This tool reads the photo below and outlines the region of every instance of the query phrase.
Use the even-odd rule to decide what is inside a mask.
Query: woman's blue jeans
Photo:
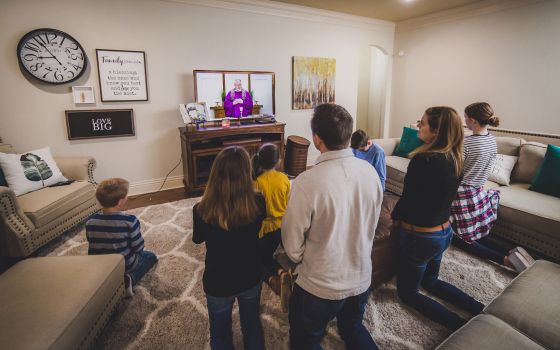
[[[443,252],[450,246],[453,234],[451,226],[443,230],[431,233],[416,232],[403,229],[398,229],[399,241],[399,258],[397,280],[397,289],[400,299],[407,305],[415,309],[427,317],[445,326],[451,330],[455,330],[464,325],[467,321],[438,302],[419,293],[420,286],[428,292],[445,301],[474,315],[483,311],[484,305],[456,287],[438,279]]]
[[[210,341],[211,349],[216,350],[220,350],[224,349],[233,350],[232,329],[232,309],[236,298],[238,302],[241,325],[245,349],[250,350],[258,350],[265,349],[264,338],[260,316],[260,305],[261,281],[256,286],[239,294],[228,297],[216,297],[206,294],[209,317],[210,329]]]

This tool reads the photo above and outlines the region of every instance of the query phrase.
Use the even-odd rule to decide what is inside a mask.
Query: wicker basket
[[[310,145],[310,141],[304,138],[299,136],[292,135],[287,138],[285,161],[285,172],[289,175],[296,176],[306,170],[307,162],[308,149]]]

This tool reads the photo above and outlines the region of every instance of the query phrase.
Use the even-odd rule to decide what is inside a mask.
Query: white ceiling
[[[479,2],[483,2],[485,0],[274,0],[274,1],[339,12],[349,14],[396,22],[405,20],[467,5]]]

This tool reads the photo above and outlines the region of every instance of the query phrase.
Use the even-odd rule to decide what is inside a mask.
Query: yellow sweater
[[[290,183],[288,178],[285,174],[275,170],[269,170],[260,175],[255,182],[256,189],[262,193],[265,199],[266,204],[267,216],[263,222],[259,234],[260,239],[264,234],[269,233],[281,228],[282,218],[284,215],[288,202],[290,187]]]

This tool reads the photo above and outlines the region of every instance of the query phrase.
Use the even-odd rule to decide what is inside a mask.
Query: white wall
[[[136,191],[157,189],[162,179],[180,158],[180,141],[177,127],[181,125],[177,104],[194,100],[192,69],[262,70],[276,72],[276,113],[280,121],[286,122],[286,135],[297,134],[311,139],[309,127],[311,110],[291,111],[291,56],[333,57],[337,60],[336,101],[348,109],[351,114],[365,119],[357,109],[367,112],[367,92],[359,91],[360,68],[369,65],[369,46],[377,45],[393,53],[394,24],[342,15],[331,21],[324,16],[327,12],[302,10],[297,8],[282,6],[282,11],[239,11],[219,8],[223,1],[209,1],[214,7],[153,0],[89,1],[61,0],[53,1],[35,0],[3,0],[0,4],[0,135],[19,152],[50,145],[55,155],[92,155],[98,160],[96,179],[117,176],[129,179]],[[82,44],[89,58],[90,69],[79,81],[61,86],[46,86],[26,78],[18,68],[16,46],[20,38],[29,31],[42,27],[55,28],[70,34]],[[73,105],[70,85],[93,85],[96,93],[97,105],[88,108],[134,108],[137,136],[129,138],[68,142],[65,127],[64,110],[82,108]],[[150,102],[100,103],[95,52],[96,48],[107,49],[140,50],[146,52],[147,70]],[[181,170],[180,166],[172,175],[172,183],[179,184]],[[318,153],[310,148],[312,158]]]
[[[400,136],[402,127],[420,118],[426,108],[433,105],[450,105],[462,113],[466,105],[478,101],[487,101],[493,106],[496,114],[501,117],[502,127],[507,128],[560,134],[560,1],[552,0],[473,17],[428,26],[402,32],[398,22],[394,51],[405,51],[404,57],[394,57],[392,105],[390,136]]]
[[[371,47],[370,50],[371,55],[370,70],[369,100],[367,122],[367,132],[370,137],[375,138],[383,138],[383,129],[385,113],[385,102],[387,82],[388,64],[389,56],[376,47]]]

